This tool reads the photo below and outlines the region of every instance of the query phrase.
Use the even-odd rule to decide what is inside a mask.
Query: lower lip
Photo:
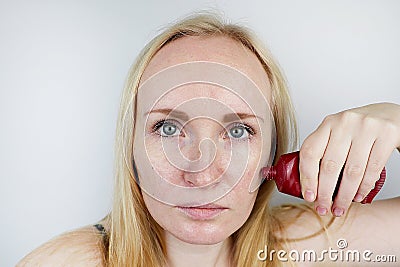
[[[219,215],[223,212],[227,210],[227,208],[204,208],[186,207],[177,207],[180,211],[184,213],[189,217],[196,220],[207,220],[212,219]]]

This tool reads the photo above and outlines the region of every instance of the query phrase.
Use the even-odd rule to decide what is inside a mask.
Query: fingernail
[[[354,199],[355,202],[361,202],[363,200],[363,196],[361,194],[357,193]]]
[[[327,211],[328,210],[324,207],[319,206],[318,205],[316,209],[318,214],[321,215],[326,215]]]
[[[306,201],[311,202],[313,202],[315,198],[315,194],[312,192],[314,191],[308,190],[305,191],[305,196],[304,196]]]
[[[333,211],[333,214],[337,217],[339,217],[343,215],[344,211],[342,208],[336,207],[335,207]]]

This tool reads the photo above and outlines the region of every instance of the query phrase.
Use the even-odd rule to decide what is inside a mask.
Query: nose
[[[223,149],[223,145],[218,135],[215,134],[215,128],[212,135],[210,127],[207,131],[204,127],[201,129],[202,134],[192,138],[189,144],[182,145],[181,150],[187,161],[186,167],[183,171],[183,178],[186,186],[195,187],[201,187],[212,183],[219,179],[226,169],[224,158],[225,151]]]

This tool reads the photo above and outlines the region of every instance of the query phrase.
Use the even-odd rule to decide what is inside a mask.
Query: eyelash
[[[175,126],[179,129],[178,125],[172,121],[163,119],[161,119],[157,121],[156,122],[152,128],[152,133],[154,133],[162,137],[170,138],[174,136],[169,136],[171,137],[161,135],[158,131],[166,122]],[[232,127],[242,127],[246,130],[249,135],[249,139],[256,134],[256,131],[250,125],[243,123],[234,123],[233,122]],[[236,139],[236,140],[240,141],[244,141],[241,139]],[[244,138],[245,140],[248,138]]]

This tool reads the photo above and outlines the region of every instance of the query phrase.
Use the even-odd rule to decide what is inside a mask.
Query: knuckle
[[[300,158],[303,159],[314,159],[315,157],[315,153],[313,147],[307,143],[306,142],[303,146],[300,151]]]
[[[369,129],[374,128],[376,127],[378,122],[375,118],[366,116],[363,118],[362,119],[362,124],[364,129]]]
[[[342,122],[348,123],[351,122],[359,121],[364,119],[365,117],[366,119],[365,115],[355,112],[351,110],[347,110],[341,113],[341,118]]]
[[[332,196],[329,194],[325,192],[320,192],[322,193],[319,193],[317,197],[318,201],[318,202],[325,203],[330,203],[332,199]]]
[[[347,176],[349,178],[353,180],[361,177],[363,173],[363,169],[358,165],[351,165],[345,169],[345,173]]]
[[[316,181],[315,179],[311,178],[308,176],[304,177],[301,177],[300,180],[301,184],[306,187],[310,187],[314,185]]]
[[[360,191],[359,189],[358,194],[361,194],[363,197],[364,198],[368,195],[371,190],[371,189],[360,188]]]
[[[363,193],[365,193],[365,195],[371,191],[375,186],[375,182],[371,181],[366,181],[362,183],[360,190]]]
[[[323,160],[321,164],[321,168],[326,174],[331,175],[329,174],[334,174],[338,171],[339,167],[339,165],[336,161],[332,160]]]
[[[335,119],[337,114],[332,114],[328,115],[323,119],[322,124],[325,124],[330,125]]]
[[[369,165],[369,169],[374,173],[376,174],[379,173],[382,168],[383,168],[381,162],[377,160],[373,160]]]
[[[345,111],[338,114],[340,115],[338,116],[340,121],[342,125],[345,124],[346,124],[354,118],[354,117],[352,113],[353,112]]]
[[[350,194],[346,193],[346,194],[337,195],[335,199],[335,203],[341,205],[339,206],[343,206],[350,205],[348,204],[352,201],[353,197]]]

